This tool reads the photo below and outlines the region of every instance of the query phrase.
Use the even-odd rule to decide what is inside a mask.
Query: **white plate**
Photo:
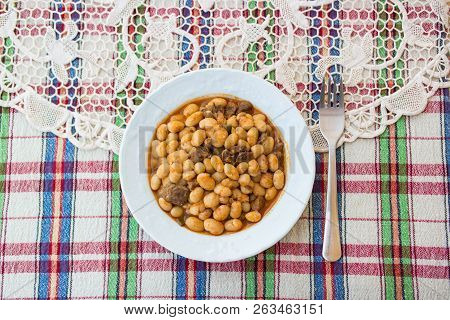
[[[299,219],[311,195],[315,171],[315,159],[311,137],[300,113],[286,96],[275,87],[262,79],[245,72],[222,69],[208,69],[184,74],[168,82],[148,97],[146,102],[135,112],[126,130],[120,152],[120,181],[128,207],[142,228],[157,242],[174,253],[196,260],[211,262],[223,262],[239,260],[255,255],[270,247],[284,237]],[[288,172],[284,191],[276,203],[260,222],[240,232],[215,237],[210,235],[198,234],[180,226],[160,209],[148,183],[147,166],[147,152],[155,127],[172,111],[190,99],[215,94],[226,94],[235,96],[249,101],[266,114],[280,130],[286,143]]]

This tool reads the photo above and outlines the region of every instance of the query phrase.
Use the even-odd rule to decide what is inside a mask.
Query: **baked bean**
[[[222,204],[228,204],[230,199],[229,197],[219,197],[219,203]]]
[[[178,162],[175,162],[171,164],[169,169],[171,173],[172,172],[182,173],[184,168],[184,163],[183,161],[183,165]]]
[[[283,189],[284,185],[284,175],[283,171],[279,170],[278,170],[274,173],[273,178],[273,184],[275,188],[279,190]]]
[[[173,133],[177,133],[184,129],[185,125],[183,122],[177,120],[173,120],[169,122],[167,126],[168,130]]]
[[[222,179],[221,184],[224,186],[229,188],[233,188],[234,184],[233,181],[234,183],[234,181],[228,178],[227,178],[223,180]]]
[[[220,222],[214,219],[206,219],[204,222],[204,226],[205,230],[209,232],[213,235],[219,235],[223,233],[224,231],[224,225]]]
[[[184,209],[182,207],[176,206],[171,209],[170,213],[172,217],[177,218],[181,217],[184,213]]]
[[[196,112],[200,109],[198,105],[194,103],[191,103],[185,107],[183,111],[183,115],[187,118],[191,115]]]
[[[212,215],[212,210],[210,209],[204,209],[206,210],[198,214],[199,219],[204,221],[205,220],[211,217]]]
[[[212,208],[212,209],[216,208],[219,204],[219,195],[213,192],[211,192],[204,196],[203,201],[205,205],[206,208]]]
[[[237,143],[239,139],[238,135],[235,133],[231,133],[227,138],[225,141],[224,146],[226,149],[230,149],[237,144]]]
[[[222,172],[214,172],[212,175],[213,178],[216,182],[216,184],[221,182],[222,180],[226,179],[226,175]]]
[[[171,183],[168,176],[162,179],[162,186],[164,186],[170,183]]]
[[[202,188],[209,191],[213,190],[216,184],[214,179],[207,173],[202,173],[197,176],[197,181]]]
[[[239,139],[246,140],[247,138],[247,131],[241,127],[237,127],[235,132],[238,136]]]
[[[168,203],[164,198],[159,198],[158,202],[161,208],[164,210],[168,212],[169,211],[172,209],[172,205],[169,201]]]
[[[264,154],[260,156],[257,161],[258,161],[258,166],[259,164],[260,171],[264,173],[268,171],[269,167],[269,163],[267,158]]]
[[[249,129],[247,133],[247,141],[250,146],[251,147],[255,145],[256,145],[258,138],[259,134],[258,131],[259,130],[254,127],[253,127]]]
[[[248,186],[250,184],[251,178],[249,174],[242,174],[239,178],[239,180],[238,181],[241,186]]]
[[[228,197],[232,195],[232,193],[231,189],[220,184],[219,184],[214,188],[214,192],[220,196],[223,197]]]
[[[236,167],[239,173],[240,174],[241,174],[245,173],[248,169],[249,166],[247,162],[242,162],[240,163],[239,163],[237,167]]]
[[[245,186],[240,186],[240,191],[245,194],[251,194],[253,191],[253,187],[249,185]]]
[[[223,221],[227,219],[229,215],[230,211],[230,207],[226,205],[221,205],[216,209],[214,210],[213,215],[214,219],[218,221]]]
[[[237,201],[235,201],[231,203],[230,217],[235,219],[240,217],[241,215],[242,210],[242,206],[241,202]]]
[[[269,167],[270,171],[274,172],[278,170],[279,168],[279,164],[278,157],[274,154],[272,153],[268,155],[268,157]]]
[[[204,189],[200,187],[196,187],[195,189],[190,192],[189,196],[189,200],[191,203],[195,203],[200,202],[203,198],[204,193]]]
[[[206,170],[205,165],[201,162],[197,162],[194,166],[194,170],[196,174],[204,173]]]
[[[169,178],[170,182],[174,183],[175,184],[181,179],[182,175],[182,173],[176,172],[170,172],[169,174]]]
[[[197,216],[206,209],[205,204],[201,201],[196,203],[195,203],[190,206],[189,208],[189,212],[192,216],[193,215]]]
[[[176,133],[169,132],[169,133],[166,140],[167,142],[171,141],[175,141],[173,140],[177,141],[178,139],[178,134]]]
[[[241,230],[243,226],[242,221],[238,219],[232,219],[225,222],[225,230],[231,232],[235,232]]]
[[[201,122],[199,121],[202,121],[204,117],[203,113],[200,111],[196,111],[198,112],[195,112],[189,116],[187,118],[185,121],[185,125],[188,126],[192,127],[195,126]]]
[[[202,232],[204,229],[204,222],[196,217],[190,217],[186,219],[185,223],[188,228],[193,231],[198,232]]]
[[[227,100],[223,99],[225,98],[213,98],[207,105],[207,107],[211,107],[214,106],[219,107],[223,107],[227,106]]]
[[[261,186],[267,189],[272,187],[273,185],[273,178],[272,174],[268,173],[263,173],[261,177],[260,184]]]
[[[278,192],[278,190],[274,187],[270,187],[272,188],[267,189],[265,195],[265,200],[269,201],[273,200],[276,196]]]
[[[243,202],[242,205],[242,211],[245,213],[249,212],[251,209],[251,204],[248,202]]]
[[[175,162],[179,162],[181,163],[185,161],[189,157],[185,150],[179,150],[169,154],[167,157],[167,161],[171,164]]]
[[[222,160],[219,156],[215,155],[211,157],[211,164],[214,169],[218,172],[224,172],[224,165]]]
[[[151,188],[151,189],[155,191],[159,189],[161,185],[161,180],[157,175],[153,175],[150,182]]]
[[[267,124],[263,121],[259,120],[255,120],[254,124],[256,128],[259,132],[263,132],[262,133],[267,131]]]
[[[250,150],[250,144],[245,140],[240,139],[238,142],[238,146],[247,150]]]
[[[213,173],[215,171],[211,163],[211,160],[209,158],[205,158],[207,159],[204,159],[203,163],[205,167],[206,172],[209,173]]]
[[[191,181],[192,180],[196,177],[196,173],[193,171],[187,171],[183,172],[182,176],[183,180],[187,181]]]
[[[248,130],[254,126],[253,118],[245,116],[247,117],[241,117],[239,120],[239,126],[243,128],[244,130]]]
[[[205,118],[199,122],[199,126],[201,129],[205,129],[212,128],[217,125],[217,120],[213,118]]]
[[[249,161],[248,173],[252,176],[255,176],[259,174],[260,172],[260,170],[258,162],[255,160],[253,159]]]
[[[254,187],[253,188],[253,194],[256,196],[264,196],[266,192],[264,188],[258,183],[255,183]]]
[[[160,179],[162,179],[168,176],[170,171],[170,167],[168,163],[167,162],[163,162],[158,168],[156,174]]]
[[[190,159],[188,159],[184,161],[182,166],[182,170],[185,171],[190,171],[194,170],[194,164],[192,160]]]
[[[193,146],[197,147],[203,144],[203,143],[206,138],[206,134],[205,130],[197,130],[193,133],[191,143]]]
[[[230,126],[234,128],[238,127],[238,122],[236,118],[237,117],[233,115],[233,116],[227,119],[226,124],[228,126]]]
[[[260,213],[257,211],[252,211],[247,213],[246,212],[245,218],[250,222],[255,223],[260,221],[262,217]]]
[[[174,152],[178,149],[179,145],[179,142],[176,140],[171,140],[167,142],[166,150],[168,155],[169,154]]]
[[[177,114],[175,115],[174,115],[170,117],[170,121],[179,121],[184,122],[185,120],[185,118],[183,114]]]
[[[155,140],[151,142],[151,153],[152,157],[156,158],[158,157],[157,153],[157,149],[160,143],[159,141]]]
[[[195,132],[195,128],[191,127],[185,127],[183,130],[178,133],[179,137],[181,140],[181,142],[183,142],[183,138],[187,135],[191,134]]]
[[[261,176],[261,173],[256,174],[258,175],[252,176],[252,181],[258,183],[260,182],[262,174]]]
[[[157,138],[160,141],[165,141],[168,135],[168,131],[169,132],[166,124],[162,124],[158,126],[156,134]]]
[[[233,180],[238,180],[239,178],[239,174],[236,168],[231,164],[228,163],[224,165],[224,171],[228,178],[232,179]]]
[[[257,144],[251,147],[251,149],[252,153],[254,158],[256,159],[261,155],[264,153],[264,149],[262,145],[258,144]]]
[[[219,148],[223,146],[228,136],[228,133],[226,129],[222,128],[218,128],[217,130],[214,130],[212,137],[212,142],[213,146]]]
[[[262,144],[264,148],[264,154],[266,155],[270,154],[273,150],[274,146],[274,139],[272,137],[268,136],[269,137],[266,137]]]
[[[261,114],[257,114],[253,115],[254,122],[255,121],[264,121],[266,120],[266,116],[265,115],[260,113]]]

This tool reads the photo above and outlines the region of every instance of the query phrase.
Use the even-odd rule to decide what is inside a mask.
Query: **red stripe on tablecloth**
[[[407,167],[408,175],[413,176],[441,176],[445,174],[445,164],[408,164]],[[346,175],[377,175],[377,164],[371,163],[346,163],[345,168],[342,168],[343,172],[342,173]],[[110,169],[110,161],[81,161],[77,163],[77,173],[107,173]],[[11,162],[10,165],[11,170],[10,174],[38,174],[42,173],[42,162]],[[318,166],[316,174],[323,174],[324,167]],[[65,165],[71,165],[71,162],[65,161]]]
[[[446,186],[444,182],[412,182],[410,193],[417,195],[446,195]],[[379,189],[379,182],[373,181],[347,181],[343,187],[342,193],[343,192],[350,194],[356,194],[360,193],[373,194],[377,193]],[[109,191],[110,187],[108,183],[108,179],[77,179],[76,191]],[[11,181],[10,188],[10,193],[19,192],[39,192],[40,180],[17,180],[15,181]],[[322,192],[322,189],[314,189],[313,192]],[[53,181],[62,180],[62,178],[57,178]]]
[[[85,254],[109,254],[110,243],[100,242],[75,242],[70,244],[61,244],[61,246],[71,246],[71,253],[73,256]],[[376,245],[358,244],[345,244],[346,256],[351,257],[378,257],[381,246]],[[35,244],[37,243],[4,243],[4,252],[5,256],[29,255],[34,255],[39,246],[45,246],[45,243]],[[414,246],[416,254],[415,259],[432,260],[447,260],[447,248],[443,247],[436,247]],[[281,257],[285,255],[306,256],[310,254],[310,244],[286,243],[278,243],[278,253]],[[170,253],[154,241],[145,241],[141,243],[140,254],[151,253]],[[321,247],[321,244],[315,244],[315,246]]]
[[[413,275],[421,278],[448,279],[449,275],[449,266],[423,265],[417,265],[413,271]],[[383,276],[380,264],[376,263],[346,263],[346,274],[350,275]],[[71,272],[75,273],[80,272],[104,272],[107,261],[102,259],[98,260],[75,260],[71,261]],[[279,270],[281,273],[294,274],[309,274],[311,269],[313,262],[301,261],[285,261],[281,260],[279,263]],[[39,271],[34,260],[28,261],[6,261],[4,264],[4,274],[21,273],[35,273]],[[155,272],[160,271],[172,272],[172,259],[144,259],[139,261],[143,271]],[[238,261],[229,263],[216,263],[208,265],[211,272],[242,272],[241,263]]]

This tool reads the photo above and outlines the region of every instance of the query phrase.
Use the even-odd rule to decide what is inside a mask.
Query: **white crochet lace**
[[[368,138],[377,136],[402,115],[414,115],[423,111],[429,98],[437,89],[450,86],[447,80],[449,72],[448,5],[445,0],[334,0],[301,1],[297,0],[184,0],[86,0],[60,1],[40,0],[6,1],[0,2],[0,87],[2,107],[12,107],[24,112],[31,125],[42,131],[49,131],[68,139],[81,148],[103,148],[118,152],[123,131],[134,110],[139,107],[151,91],[179,74],[200,68],[219,67],[250,71],[275,84],[289,96],[302,113],[311,131],[317,151],[325,151],[326,145],[318,127],[318,102],[321,82],[327,73],[336,76],[338,64],[343,67],[343,76],[346,87],[346,131],[340,142],[352,141],[359,137]]]

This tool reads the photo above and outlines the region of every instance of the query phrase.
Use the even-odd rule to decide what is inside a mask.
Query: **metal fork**
[[[340,83],[339,88],[329,77],[327,87],[324,79],[321,92],[319,110],[320,122],[320,129],[329,146],[328,174],[326,214],[322,255],[328,261],[337,261],[341,256],[341,249],[338,214],[337,199],[336,157],[336,145],[344,130],[344,99],[342,77]],[[328,100],[325,105],[325,91],[328,90]]]

